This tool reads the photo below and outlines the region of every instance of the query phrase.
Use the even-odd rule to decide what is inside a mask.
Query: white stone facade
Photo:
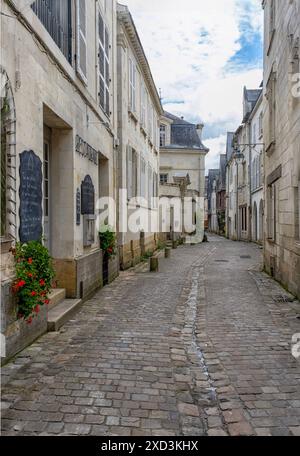
[[[119,201],[121,213],[128,210],[128,215],[125,219],[125,224],[136,212],[139,219],[138,212],[149,221],[157,219],[158,212],[156,203],[152,202],[152,198],[158,197],[159,151],[159,120],[162,113],[162,109],[158,93],[152,77],[150,69],[129,11],[126,6],[118,5],[118,48],[117,52],[118,58],[118,134],[120,142],[118,150],[118,189],[128,189],[127,199]],[[123,230],[121,216],[119,214],[118,223],[121,268],[125,269],[138,262],[145,251],[150,250],[155,250],[158,239],[158,230],[154,232],[141,225],[135,233],[131,229]],[[136,198],[134,204],[129,204],[129,199]]]
[[[300,89],[299,79],[300,67],[299,45],[300,35],[300,1],[265,0],[263,3],[265,26],[264,64],[264,117],[263,124],[265,148],[265,263],[266,269],[287,287],[294,294],[300,295],[300,232],[299,228],[300,172]]]
[[[41,188],[42,210],[41,233],[45,238],[44,242],[53,257],[58,288],[65,288],[68,298],[86,297],[102,283],[102,257],[96,221],[98,197],[116,197],[115,148],[117,135],[116,20],[116,0],[60,2],[58,9],[49,10],[46,16],[44,1],[34,2],[16,0],[12,2],[1,1],[1,11],[9,17],[1,16],[1,90],[1,108],[6,99],[15,112],[9,111],[8,118],[3,119],[10,127],[5,134],[10,135],[14,132],[14,148],[6,149],[8,164],[13,150],[12,163],[7,170],[5,210],[1,216],[1,286],[8,290],[14,275],[14,267],[9,247],[20,239],[20,199],[19,195],[20,179],[20,156],[25,151],[31,151],[41,163],[42,179]],[[11,306],[9,312],[5,306],[6,322],[2,330],[8,332],[15,342],[22,334],[21,322],[15,322],[15,308]],[[94,193],[91,197],[95,206],[86,217],[82,212],[82,182],[88,177],[94,188]],[[50,16],[53,20],[52,24],[60,22],[60,34],[46,21]],[[44,322],[40,322],[40,329],[36,325],[31,337],[37,337],[39,330],[44,331]],[[9,179],[11,169],[15,174],[13,189]],[[100,47],[104,48],[105,67],[100,57]],[[11,196],[15,207],[13,219],[12,215]],[[103,96],[103,76],[105,92]]]

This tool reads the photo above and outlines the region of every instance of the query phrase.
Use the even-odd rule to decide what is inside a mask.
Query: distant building
[[[208,184],[207,188],[208,202],[208,228],[210,232],[217,233],[218,231],[218,227],[217,204],[217,184],[219,176],[219,169],[210,169],[208,173]]]
[[[205,187],[205,158],[209,150],[203,145],[202,138],[203,125],[195,125],[184,120],[165,111],[161,119],[160,130],[160,185],[172,185],[180,180],[185,179],[188,175],[189,183],[184,195],[198,198],[198,203],[195,209],[195,214],[196,236],[199,242],[202,242],[204,234],[204,209]]]
[[[264,235],[263,221],[264,217],[264,167],[263,144],[263,93],[261,91],[256,103],[248,119],[250,144],[250,180],[251,202],[251,240],[263,245]]]
[[[227,140],[227,175],[226,179],[227,185],[227,199],[226,222],[227,226],[226,231],[229,238],[235,240],[252,241],[252,194],[261,189],[259,180],[262,172],[261,167],[261,147],[253,143],[253,132],[255,135],[255,142],[259,137],[258,131],[259,125],[259,116],[261,116],[261,109],[258,101],[261,97],[262,89],[247,89],[245,86],[243,94],[243,119],[241,124],[235,133],[228,133]],[[255,221],[255,240],[257,241],[258,214]],[[255,165],[255,178],[252,174]],[[255,187],[252,187],[252,182]]]
[[[218,223],[217,230],[218,234],[223,235],[225,234],[226,220],[226,154],[221,154],[220,157],[219,171],[217,180],[216,189],[216,203],[217,219]]]

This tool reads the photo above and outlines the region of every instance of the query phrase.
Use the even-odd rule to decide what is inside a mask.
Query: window
[[[166,145],[166,125],[162,125],[161,123],[160,128],[160,147],[165,147]]]
[[[98,18],[98,37],[99,35],[98,44],[99,48],[98,59],[99,59],[98,64],[99,88],[99,104],[101,108],[106,114],[108,116],[110,116],[110,88],[109,90],[110,82],[110,61],[109,57],[110,51],[109,37],[109,33],[108,29],[105,24],[102,16],[99,11]]]
[[[142,84],[141,89],[141,123],[144,128],[146,127],[146,103],[147,95],[146,90],[144,84]]]
[[[129,62],[129,107],[132,112],[136,112],[136,68],[134,63],[130,57]]]
[[[267,197],[268,209],[267,207],[268,218],[267,222],[268,226],[268,238],[271,240],[275,241],[276,239],[276,189],[275,184],[273,184],[268,187],[267,192]]]
[[[259,138],[262,138],[263,134],[263,112],[261,112],[259,118]]]
[[[300,71],[300,60],[299,53],[300,41],[298,37],[293,44],[292,47],[292,74],[298,74]]]
[[[32,9],[46,29],[69,63],[72,63],[72,41],[71,0],[37,0],[30,5]],[[85,1],[81,3],[85,3]]]
[[[241,208],[241,223],[242,231],[245,232],[247,231],[247,206],[245,206]]]
[[[148,171],[148,200],[149,208],[153,207],[152,206],[153,186],[153,171],[149,164]]]
[[[270,0],[269,26],[269,37],[270,41],[272,40],[275,29],[276,12],[275,9],[275,0]]]
[[[136,197],[138,189],[137,188],[137,171],[138,157],[136,152],[132,147],[128,146],[127,149],[127,191],[128,199],[130,199]]]
[[[268,102],[269,120],[269,144],[267,144],[267,148],[273,143],[275,142],[275,138],[276,114],[276,76],[274,72],[272,72],[268,81],[267,86],[267,98]]]
[[[160,184],[162,184],[163,185],[168,183],[168,174],[160,174]]]
[[[87,84],[87,39],[86,34],[87,34],[86,11],[86,0],[77,0],[76,5],[76,19],[77,27],[76,34],[77,32],[76,39],[76,46],[77,51],[76,60],[76,69],[83,82]]]
[[[150,98],[148,104],[148,134],[150,139],[152,139],[153,133],[153,109]]]
[[[145,198],[146,196],[146,163],[144,159],[144,158],[141,157],[141,165],[140,169],[141,173],[141,193],[141,197]]]
[[[1,139],[0,143],[1,167],[1,237],[12,240],[16,238],[17,192],[16,185],[17,179],[16,172],[17,168],[16,161],[16,112],[12,87],[10,81],[4,68],[0,66],[0,77],[2,90],[0,92],[0,121]]]
[[[253,141],[252,141],[255,145],[257,141],[256,130],[256,124],[254,124],[253,127]]]
[[[157,202],[156,198],[158,197],[158,176],[156,172],[153,172],[153,194],[152,192],[154,199],[155,197],[154,204],[155,209],[157,206]]]

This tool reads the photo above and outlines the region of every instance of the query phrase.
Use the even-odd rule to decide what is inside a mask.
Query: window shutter
[[[87,82],[87,41],[86,34],[87,30],[86,21],[86,0],[77,0],[76,4],[77,18],[77,71],[81,78],[86,85]]]
[[[132,166],[133,168],[132,159],[132,149],[129,145],[127,148],[127,192],[129,200],[131,197],[132,199]]]

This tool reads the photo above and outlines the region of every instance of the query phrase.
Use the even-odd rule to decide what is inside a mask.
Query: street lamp
[[[239,149],[237,144],[234,145],[234,150],[233,159],[235,160],[236,164],[237,171],[236,173],[237,177],[236,198],[236,226],[237,238],[238,242],[240,240],[239,219],[239,168],[239,164],[243,162],[245,158],[244,154]]]

